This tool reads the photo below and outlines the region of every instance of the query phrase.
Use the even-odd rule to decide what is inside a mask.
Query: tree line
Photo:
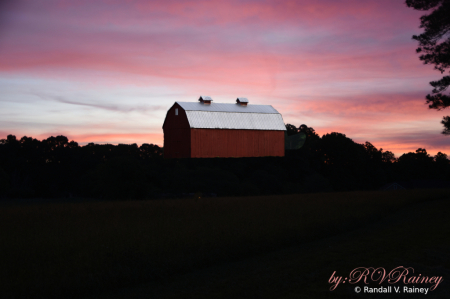
[[[50,137],[41,141],[25,136],[19,139],[12,135],[0,140],[0,197],[15,198],[44,198],[75,197],[133,199],[189,196],[195,194],[227,196],[300,193],[311,192],[366,190],[375,190],[390,182],[421,180],[450,180],[450,162],[446,154],[440,152],[433,157],[420,148],[414,152],[404,154],[398,158],[391,152],[378,149],[369,142],[362,144],[357,143],[343,134],[334,132],[321,137],[310,127],[303,125],[297,127],[287,123],[287,135],[302,133],[306,134],[306,141],[300,149],[286,151],[285,157],[233,158],[163,159],[163,148],[153,144],[121,144],[117,145],[92,143],[82,146],[64,136]]]

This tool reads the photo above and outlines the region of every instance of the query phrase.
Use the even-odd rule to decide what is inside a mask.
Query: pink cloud
[[[289,120],[305,117],[316,120],[318,124],[309,124],[322,133],[337,131],[360,139],[364,136],[389,150],[389,146],[400,151],[419,145],[425,147],[446,148],[441,136],[426,138],[426,132],[439,132],[435,125],[442,116],[427,110],[423,99],[428,89],[427,82],[440,76],[431,67],[422,65],[415,54],[415,42],[411,41],[411,35],[419,32],[419,16],[424,13],[407,8],[402,1],[375,1],[345,0],[304,1],[284,0],[256,1],[249,0],[213,1],[123,1],[119,0],[101,1],[37,1],[18,1],[7,10],[0,38],[0,75],[8,76],[17,74],[39,78],[62,78],[109,85],[114,86],[136,85],[145,86],[150,84],[190,95],[206,91],[222,96],[238,93],[272,104]],[[116,132],[84,134],[81,128],[74,128],[66,133],[79,142],[141,143],[148,142],[162,144],[162,134],[115,134]],[[427,124],[419,137],[403,138],[405,126],[413,131],[420,122]],[[391,125],[391,136],[383,135],[381,131]],[[83,102],[85,106],[93,107],[92,103]],[[100,107],[112,107],[106,104],[96,105]],[[155,133],[157,127],[148,130]],[[43,132],[42,138],[49,137]]]
[[[398,117],[404,116],[406,120],[415,119],[419,117],[429,118],[431,114],[435,110],[429,110],[425,104],[424,94],[416,93],[409,94],[405,93],[402,94],[361,94],[357,96],[335,97],[324,97],[319,100],[311,100],[302,102],[291,106],[291,110],[302,111],[309,111],[311,113],[348,117],[353,119],[364,118],[371,114],[376,114],[376,117],[382,117],[377,121],[384,121],[393,116]]]

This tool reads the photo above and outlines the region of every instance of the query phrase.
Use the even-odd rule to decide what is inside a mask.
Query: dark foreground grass
[[[424,298],[424,294],[413,294],[403,293],[405,284],[401,282],[390,285],[400,287],[400,293],[380,294],[356,293],[354,288],[366,286],[362,281],[355,284],[342,283],[334,290],[330,290],[329,278],[335,270],[339,276],[348,277],[351,270],[357,267],[384,267],[387,272],[399,266],[414,268],[414,275],[430,276],[442,276],[443,280],[434,291],[429,290],[425,298],[450,299],[450,222],[448,216],[450,209],[450,200],[444,199],[415,204],[395,212],[379,221],[367,225],[357,230],[256,256],[247,259],[198,270],[182,275],[175,275],[165,280],[149,282],[136,287],[126,288],[98,296],[89,297],[89,299],[162,298],[278,298],[285,299],[296,298]],[[405,286],[425,287],[430,289],[430,284],[411,284]],[[380,287],[380,284],[372,283],[370,287]],[[385,288],[391,284],[384,283]]]
[[[0,297],[47,298],[84,296],[155,281],[160,284],[174,276],[225,263],[237,262],[290,246],[310,243],[350,232],[379,221],[394,212],[432,200],[450,198],[450,190],[422,190],[396,192],[358,192],[256,197],[143,201],[113,202],[53,203],[16,206],[5,206],[0,208],[1,265],[0,270]],[[319,275],[329,275],[327,265],[332,269],[345,259],[342,250],[324,251],[324,245],[295,255],[313,273],[314,263],[319,263]],[[368,241],[359,237],[349,238],[353,241],[346,250],[345,242],[335,241],[352,255],[358,252],[383,248],[382,253],[390,252],[385,248],[382,233],[378,242],[367,248]],[[396,234],[397,242],[392,245],[401,258],[412,259],[415,251],[407,251],[413,247]],[[439,231],[434,214],[428,213],[422,225],[413,229],[420,232],[428,229],[431,237]],[[339,270],[346,271],[358,266],[368,255],[359,253],[360,260],[343,264]],[[236,288],[220,284],[210,290],[222,294]],[[284,296],[298,296],[299,289],[286,287]],[[439,244],[445,244],[441,235],[435,235],[430,239]],[[431,242],[420,233],[416,244]],[[322,284],[316,285],[310,281],[310,290],[323,288]],[[389,263],[380,255],[374,254],[382,263]],[[270,289],[270,285],[262,280],[261,285]],[[256,281],[247,284],[257,286]]]

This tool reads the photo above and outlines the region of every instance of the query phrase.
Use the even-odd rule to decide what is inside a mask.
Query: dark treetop
[[[427,11],[431,10],[428,15],[424,15],[420,18],[421,22],[420,28],[424,29],[423,33],[419,35],[414,35],[413,38],[419,42],[419,47],[416,49],[417,53],[421,53],[420,59],[426,64],[433,64],[435,69],[443,73],[450,67],[450,0],[406,0],[407,6],[418,10]],[[444,76],[441,80],[429,82],[433,88],[432,93],[426,96],[426,101],[430,109],[442,110],[450,106],[450,96],[444,93],[450,85],[450,76]],[[441,122],[444,126],[443,134],[450,135],[450,116],[445,116]]]

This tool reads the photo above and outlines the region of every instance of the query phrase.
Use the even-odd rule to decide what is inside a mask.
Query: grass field
[[[331,193],[257,197],[135,201],[116,201],[6,205],[0,207],[1,266],[0,271],[0,297],[47,298],[87,297],[110,298],[146,298],[150,297],[173,298],[187,297],[200,298],[336,298],[347,298],[356,295],[347,285],[330,293],[328,279],[333,271],[346,273],[359,266],[392,267],[401,265],[417,267],[425,272],[450,278],[450,241],[449,234],[450,190],[411,190],[413,191]],[[448,289],[446,281],[433,295],[443,297]]]

